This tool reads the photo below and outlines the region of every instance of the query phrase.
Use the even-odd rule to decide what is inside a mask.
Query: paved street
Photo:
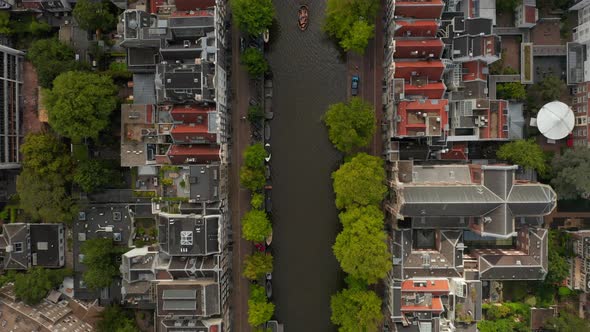
[[[232,25],[232,47],[233,51],[232,64],[232,77],[231,81],[233,94],[232,99],[232,139],[230,173],[230,202],[233,236],[233,257],[232,266],[233,286],[232,299],[233,331],[247,332],[252,330],[247,321],[247,303],[249,287],[248,281],[241,276],[243,256],[252,252],[252,245],[241,238],[241,218],[249,208],[249,194],[248,190],[241,188],[239,182],[239,169],[242,164],[242,152],[250,142],[250,131],[248,123],[240,119],[247,114],[249,95],[249,80],[247,74],[239,62],[239,31],[236,25]]]

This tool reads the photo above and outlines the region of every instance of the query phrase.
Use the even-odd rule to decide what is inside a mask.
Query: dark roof
[[[433,166],[415,166],[403,172],[412,175],[412,182],[404,184],[400,191],[401,201],[400,213],[407,217],[427,217],[431,218],[440,217],[480,217],[481,230],[482,234],[503,237],[512,236],[515,230],[514,221],[516,217],[537,217],[549,214],[556,207],[556,193],[547,185],[532,183],[516,183],[514,173],[517,166],[482,166],[482,173],[483,183],[472,182],[469,165],[441,166],[435,166],[434,170],[440,170],[437,176],[433,176]]]
[[[219,180],[220,176],[219,172],[220,170],[219,165],[200,165],[196,166],[190,166],[189,182],[190,190],[190,203],[213,201],[219,200],[219,186],[220,182]]]
[[[214,254],[220,252],[219,239],[219,230],[221,223],[221,215],[208,216],[194,215],[174,215],[161,213],[159,216],[159,240],[162,251],[172,256],[198,256]]]
[[[486,18],[470,18],[465,20],[465,33],[472,35],[477,35],[481,34],[488,35],[492,33],[492,26],[493,22],[492,19]]]
[[[30,232],[31,242],[32,266],[52,267],[57,268],[62,267],[65,263],[65,229],[63,224],[29,224]]]
[[[556,316],[556,308],[536,308],[534,307],[530,309],[531,323],[530,329],[534,332],[543,329],[545,325],[549,319]]]

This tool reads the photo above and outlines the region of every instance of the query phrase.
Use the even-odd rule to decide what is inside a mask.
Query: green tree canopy
[[[344,227],[343,231],[336,237],[336,241],[333,247],[334,254],[344,271],[348,273],[355,278],[364,280],[369,284],[373,284],[384,278],[392,266],[389,252],[385,240],[387,236],[383,230],[383,219],[379,219],[366,217]]]
[[[507,143],[501,146],[497,153],[497,157],[504,160],[507,160],[522,167],[536,170],[539,174],[544,175],[548,172],[548,163],[545,155],[539,144],[532,138],[524,141],[523,139]]]
[[[337,39],[341,47],[346,51],[352,50],[358,53],[362,54],[368,44],[369,39],[373,37],[375,27],[374,23],[379,6],[379,2],[375,0],[328,0],[326,12],[326,19],[324,27],[325,31],[332,37]]]
[[[272,25],[275,10],[273,5],[272,0],[232,0],[230,3],[234,19],[242,31],[243,30],[253,36],[259,36]]]
[[[535,111],[539,109],[545,104],[552,101],[559,100],[563,97],[569,96],[568,90],[565,82],[556,76],[549,76],[529,87],[527,97],[529,108]]]
[[[497,85],[497,92],[498,98],[502,99],[519,101],[523,101],[527,98],[526,91],[524,85],[518,82],[510,82],[506,83],[502,83]]]
[[[370,205],[378,205],[383,199],[387,190],[385,183],[385,172],[382,159],[364,153],[360,153],[354,157],[348,162],[344,163],[339,169],[332,173],[333,185],[336,196],[336,206],[340,209],[349,208],[355,205],[363,206]]]
[[[260,193],[254,193],[251,198],[251,207],[254,209],[261,209],[264,203],[264,195]]]
[[[80,0],[77,1],[72,13],[81,28],[90,31],[98,30],[109,31],[115,28],[117,23],[117,17],[110,12],[110,7],[108,1],[101,1],[95,2],[91,0]]]
[[[48,111],[50,125],[59,133],[76,141],[86,137],[96,138],[101,130],[108,126],[110,113],[117,107],[117,89],[110,77],[93,73],[81,72],[67,72],[58,76],[54,82],[53,90],[45,90],[45,101]]]
[[[264,287],[257,285],[250,285],[250,297],[248,301],[248,321],[251,326],[255,327],[260,325],[266,322],[271,319],[274,312],[275,307],[273,303],[269,303],[266,297]]]
[[[89,65],[75,60],[75,53],[74,49],[55,38],[50,39],[42,39],[34,40],[28,50],[26,55],[27,59],[31,61],[37,72],[40,85],[44,88],[51,88],[55,78],[62,73],[69,71],[86,69]]]
[[[139,332],[139,329],[136,324],[131,312],[124,310],[116,305],[111,306],[107,306],[101,314],[101,320],[97,324],[97,332]]]
[[[496,3],[496,7],[497,11],[502,12],[508,12],[513,13],[519,3],[517,0],[498,0]]]
[[[84,256],[82,263],[86,266],[87,270],[83,273],[83,279],[88,288],[93,289],[97,289],[110,286],[114,277],[120,274],[117,266],[115,262],[116,256],[120,253],[114,248],[112,239],[106,238],[94,238],[84,242],[81,247],[81,251]]]
[[[244,162],[245,166],[254,169],[260,169],[264,168],[264,164],[267,154],[262,143],[257,143],[249,146],[244,150],[243,154]]]
[[[362,332],[377,331],[380,322],[383,316],[381,310],[381,300],[375,292],[360,288],[351,288],[343,290],[331,297],[331,306],[332,312],[331,319],[334,324],[339,325],[339,332]]]
[[[241,57],[241,63],[245,65],[248,73],[252,78],[257,78],[265,74],[268,70],[268,63],[263,54],[258,48],[248,47],[244,52]]]
[[[54,270],[44,269],[40,267],[34,267],[25,273],[19,273],[14,276],[14,289],[15,295],[29,305],[34,305],[39,303],[46,297],[50,290],[58,286],[63,280],[65,276],[72,274],[70,270],[61,269],[59,270]]]
[[[249,168],[244,165],[240,170],[240,183],[246,188],[252,191],[256,191],[262,189],[266,183],[266,179],[264,169],[260,168],[253,169]]]
[[[103,161],[93,159],[89,160],[84,160],[78,164],[74,172],[74,182],[78,184],[85,192],[90,193],[106,187],[108,185],[113,182],[116,174],[113,170],[109,168],[107,164]]]
[[[354,97],[347,103],[340,103],[331,105],[326,113],[324,117],[324,122],[328,128],[330,140],[337,149],[345,153],[349,153],[355,148],[367,146],[372,140],[375,130],[375,117],[373,108],[371,104],[365,102],[360,98]]]
[[[560,156],[555,156],[552,161],[552,167],[554,174],[551,182],[552,186],[557,193],[558,199],[574,199],[582,195],[586,196],[590,194],[590,169],[590,149],[585,147],[578,147],[575,149],[568,149]]]
[[[568,239],[569,234],[562,232],[552,230],[549,232],[548,255],[548,272],[544,282],[553,286],[559,284],[569,276],[569,265],[567,258],[572,255],[571,250],[569,250]]]
[[[17,191],[20,198],[20,207],[34,221],[41,221],[53,223],[58,222],[63,222],[67,223],[72,220],[75,210],[74,203],[66,189],[66,182],[62,176],[57,174],[49,174],[45,176],[40,175],[28,168],[24,168],[20,175],[17,178]]]
[[[264,241],[270,235],[272,231],[272,227],[270,221],[269,221],[265,212],[260,210],[251,210],[245,214],[242,220],[242,234],[244,238],[249,241],[260,242]]]
[[[558,317],[553,317],[549,319],[545,325],[545,329],[550,331],[561,332],[571,332],[590,331],[590,321],[581,318],[577,315],[568,312],[564,310],[560,311],[560,312]]]
[[[368,225],[382,226],[384,221],[384,214],[378,206],[372,205],[367,206],[354,206],[339,214],[339,219],[345,229],[356,223],[362,223]]]
[[[268,273],[272,272],[273,268],[273,257],[272,255],[260,252],[255,252],[254,254],[246,256],[244,263],[244,267],[243,276],[251,280],[255,280],[259,279],[264,276]]]
[[[10,25],[10,12],[6,11],[0,11],[0,35],[11,35],[13,32]]]
[[[53,174],[57,174],[65,177],[71,173],[72,167],[72,161],[67,146],[53,135],[49,133],[31,133],[26,136],[24,143],[21,147],[21,152],[23,155],[23,167],[29,169],[42,176]]]

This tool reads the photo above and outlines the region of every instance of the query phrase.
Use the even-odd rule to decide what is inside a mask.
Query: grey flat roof
[[[164,300],[163,303],[163,310],[172,311],[181,311],[196,310],[197,306],[195,301],[194,300],[190,301],[184,300]]]
[[[219,194],[220,190],[219,186],[220,170],[219,165],[198,165],[196,166],[190,166],[189,171],[190,198],[191,202],[200,202],[215,201],[219,200]]]
[[[220,252],[219,243],[219,229],[221,216],[217,215],[204,217],[195,215],[176,215],[160,214],[159,219],[159,238],[162,250],[172,256],[198,256],[214,254]]]
[[[164,290],[162,295],[162,299],[167,300],[187,300],[192,299],[192,300],[196,299],[196,290],[188,290],[170,289],[166,289],[168,290]]]

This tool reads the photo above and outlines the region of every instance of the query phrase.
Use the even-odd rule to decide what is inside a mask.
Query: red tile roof
[[[443,307],[441,299],[438,297],[434,297],[433,296],[431,305],[427,306],[428,305],[402,305],[401,307],[401,311],[403,312],[414,311],[428,311],[441,312],[443,311]]]
[[[395,61],[395,78],[403,78],[409,81],[412,76],[419,76],[426,77],[430,80],[437,81],[441,79],[444,69],[444,64],[439,60],[434,60],[430,61]]]
[[[395,36],[398,37],[434,37],[438,29],[438,25],[437,21],[433,20],[429,20],[415,21],[411,20],[407,21],[402,19],[402,20],[395,20],[396,27]]]
[[[177,9],[177,10],[182,11],[198,9],[203,9],[213,7],[215,6],[215,0],[175,0],[175,5]]]
[[[471,61],[463,63],[463,81],[483,80],[487,80],[487,75],[482,72],[486,66],[484,62],[480,61]]]
[[[432,54],[431,58],[440,58],[444,45],[441,39],[431,39],[427,40],[399,40],[395,41],[395,49],[394,58],[424,58],[428,57]]]
[[[443,10],[444,4],[441,0],[431,0],[427,1],[399,1],[395,3],[395,16],[409,17],[421,19],[428,18],[440,18]]]
[[[422,86],[418,86],[409,84],[405,84],[404,89],[405,96],[416,95],[424,96],[430,99],[439,99],[443,97],[446,87],[444,83],[440,82],[436,82],[434,83],[429,83]]]
[[[421,280],[417,279],[410,279],[402,282],[401,288],[402,292],[445,292],[449,293],[449,283],[448,279]]]
[[[195,163],[200,164],[213,162],[220,161],[220,150],[219,146],[199,145],[172,145],[167,154],[169,158],[171,163],[176,165],[188,163],[186,159],[195,159],[189,163]]]
[[[172,109],[170,113],[172,117],[175,121],[180,121],[184,123],[202,123],[207,124],[208,116],[209,112],[214,111],[214,109],[196,106],[185,107],[181,106],[177,106]]]

